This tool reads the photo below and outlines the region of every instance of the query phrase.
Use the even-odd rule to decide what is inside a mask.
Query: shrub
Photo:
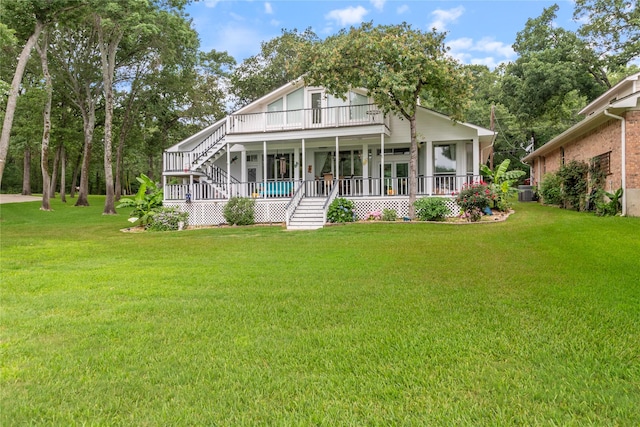
[[[383,209],[382,216],[382,220],[385,221],[396,221],[397,217],[397,213],[396,210],[392,209]]]
[[[130,214],[129,221],[133,223],[139,220],[142,225],[146,226],[152,218],[153,214],[161,208],[163,201],[163,190],[161,186],[142,173],[136,180],[141,184],[135,197],[131,198],[121,198],[117,208],[123,208],[128,207],[133,208]]]
[[[499,197],[485,182],[481,181],[470,184],[465,184],[456,198],[456,202],[460,207],[462,212],[468,214],[471,221],[475,221],[479,220],[482,213],[492,203],[499,199]],[[478,211],[481,215],[477,215]]]
[[[608,202],[604,201],[604,197],[602,197],[602,200],[598,201],[596,205],[596,214],[600,216],[614,216],[618,214],[621,210],[621,200],[623,193],[623,189],[619,188],[615,193],[603,192],[603,196],[607,196]]]
[[[417,199],[414,203],[417,218],[422,221],[443,221],[446,216],[450,214],[450,210],[446,205],[446,200],[442,198],[432,197]]]
[[[327,214],[327,221],[334,223],[340,223],[351,222],[355,221],[356,217],[354,211],[354,207],[355,207],[353,202],[344,198],[336,198],[330,205]]]
[[[510,208],[509,198],[517,195],[518,191],[514,186],[526,173],[521,170],[508,170],[510,163],[510,159],[506,159],[493,170],[489,169],[486,165],[481,165],[481,173],[490,180],[489,186],[491,191],[498,196],[497,200],[495,202],[495,207],[502,211],[508,211]]]
[[[250,198],[240,197],[232,197],[225,206],[223,210],[223,215],[227,223],[231,225],[250,225],[255,223],[255,200]]]
[[[544,204],[553,205],[562,205],[562,186],[561,188],[562,181],[560,177],[553,173],[548,173],[544,175],[543,180],[540,187],[540,195],[542,196],[542,200]]]
[[[176,207],[163,207],[153,213],[149,222],[146,228],[151,231],[171,231],[180,229],[180,223],[187,224],[189,214],[180,210]]]
[[[369,220],[381,220],[383,215],[381,211],[379,210],[375,210],[368,213],[366,219]]]
[[[557,174],[562,181],[562,194],[563,204],[565,208],[571,208],[577,210],[583,209],[586,195],[587,195],[587,182],[588,166],[585,162],[572,161],[561,167]]]

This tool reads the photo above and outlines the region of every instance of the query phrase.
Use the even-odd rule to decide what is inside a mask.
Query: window
[[[466,169],[467,175],[473,175],[474,168],[473,155],[473,144],[471,143],[467,143],[466,146]]]
[[[284,98],[280,98],[267,106],[267,125],[270,126],[278,125],[282,125],[283,123],[284,116],[282,112],[284,108],[283,99]]]
[[[564,165],[565,163],[565,152],[564,147],[562,147],[560,148],[561,158],[561,164]]]
[[[610,165],[610,156],[611,152],[607,152],[594,157],[591,160],[593,167],[598,169],[605,175],[611,174]]]
[[[444,144],[442,145],[433,145],[434,153],[434,174],[454,174],[457,172],[456,155],[456,144]]]

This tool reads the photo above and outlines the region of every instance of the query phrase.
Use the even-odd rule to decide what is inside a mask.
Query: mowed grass
[[[463,225],[406,223],[371,223],[332,227],[310,232],[288,232],[279,227],[219,228],[162,233],[122,233],[128,215],[101,216],[103,198],[91,198],[92,207],[78,208],[53,200],[53,212],[40,212],[38,203],[0,205],[1,249],[1,425],[513,425],[638,425],[640,421],[640,220],[636,218],[603,218],[531,204],[516,204],[516,213],[503,223]]]

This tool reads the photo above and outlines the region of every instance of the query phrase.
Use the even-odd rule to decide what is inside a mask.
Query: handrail
[[[290,223],[290,220],[292,216],[305,194],[306,185],[305,186],[304,180],[295,192],[291,199],[285,208],[285,212],[286,226],[288,227]]]
[[[194,157],[191,163],[191,166],[195,165],[208,151],[211,148],[218,144],[226,135],[226,122],[222,122],[220,126],[216,128],[201,142],[195,147],[191,151],[191,153],[194,153]],[[212,144],[209,141],[213,135],[214,142]]]
[[[323,224],[326,224],[327,218],[327,212],[329,204],[336,198],[338,192],[339,186],[337,185],[337,181],[335,178],[332,183],[333,187],[323,206]]]

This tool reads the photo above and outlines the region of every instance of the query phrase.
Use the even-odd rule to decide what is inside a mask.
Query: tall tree
[[[631,61],[640,57],[640,7],[637,0],[575,0],[574,18],[584,23],[579,30],[580,35],[584,37],[590,45],[597,49],[599,55],[608,62],[611,69],[625,66]]]
[[[306,84],[324,86],[332,95],[345,97],[351,87],[365,88],[375,104],[386,113],[394,114],[409,121],[411,140],[409,175],[409,215],[412,219],[415,215],[414,203],[417,197],[418,151],[416,128],[416,116],[421,97],[427,97],[436,101],[445,108],[454,119],[461,119],[470,95],[469,80],[463,67],[449,56],[444,42],[445,34],[434,31],[425,33],[411,28],[408,24],[375,27],[369,22],[358,27],[344,30],[320,43],[314,44],[297,65],[299,71],[306,70],[304,78]]]
[[[67,11],[77,7],[81,2],[69,2],[65,0],[32,0],[28,1],[14,0],[3,0],[0,4],[0,14],[5,24],[13,28],[20,39],[24,40],[24,44],[18,59],[13,77],[5,111],[2,130],[0,134],[0,185],[1,185],[13,122],[20,86],[28,59],[41,33],[45,27]]]
[[[51,76],[49,71],[48,54],[47,56],[49,41],[48,31],[44,29],[41,44],[36,44],[36,48],[40,57],[43,76],[44,76],[46,97],[43,113],[43,128],[41,148],[41,167],[43,183],[41,210],[50,211],[51,179],[48,168],[49,158],[49,146],[51,134],[51,108],[53,93],[53,86]]]

